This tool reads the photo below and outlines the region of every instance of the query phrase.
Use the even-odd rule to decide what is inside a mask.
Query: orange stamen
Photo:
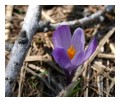
[[[74,56],[76,53],[76,51],[72,45],[71,45],[69,49],[67,51],[68,56],[70,59],[71,60]]]

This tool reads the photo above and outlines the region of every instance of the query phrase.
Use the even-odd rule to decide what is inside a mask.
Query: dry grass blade
[[[98,91],[99,97],[102,97],[103,95],[103,91],[100,90],[103,90],[103,75],[101,74],[97,76],[97,81]]]
[[[112,68],[110,68],[102,64],[100,64],[99,62],[96,61],[94,62],[93,67],[96,67],[95,69],[93,68],[95,71],[99,71],[99,72],[105,71],[105,72],[111,72],[111,71],[115,71],[115,68],[112,67]],[[97,69],[96,69],[97,68]]]
[[[44,62],[48,61],[48,59],[44,57],[39,55],[40,56],[36,55],[33,55],[35,56],[27,56],[25,59],[26,62],[35,61],[46,61]]]
[[[23,89],[23,85],[25,77],[26,72],[25,67],[25,66],[22,66],[20,74],[20,78],[18,91],[18,97],[22,97],[21,96]],[[30,48],[27,54],[27,56],[29,56],[31,51],[31,48]],[[26,63],[26,66],[27,66],[28,63]],[[25,64],[25,63],[24,62],[24,64]]]
[[[18,91],[18,97],[22,97],[21,96],[23,88],[23,83],[25,78],[25,74],[26,72],[24,68],[25,67],[24,65],[21,69],[20,78]]]
[[[50,61],[46,58],[43,56],[39,56],[41,55],[37,56],[36,55],[34,56],[27,56],[25,59],[26,62],[37,61],[44,61],[45,62],[59,72],[64,75],[63,71],[58,68],[54,63]]]
[[[113,53],[115,54],[115,45],[112,43],[109,44],[109,45],[112,52]]]
[[[46,18],[45,19],[50,21],[51,23],[55,23],[57,22],[53,19],[43,11],[42,12],[42,16]]]
[[[92,69],[88,68],[88,73],[87,71],[86,79],[84,83],[87,85],[85,86],[89,86],[90,74],[91,74],[90,71]],[[86,89],[84,91],[84,97],[88,97],[88,87],[86,87]],[[87,81],[86,82],[86,80],[87,80]]]
[[[100,58],[111,59],[115,59],[115,55],[111,54],[100,53],[99,52],[97,56]]]

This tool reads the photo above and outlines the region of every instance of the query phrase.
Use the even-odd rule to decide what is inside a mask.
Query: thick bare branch
[[[35,6],[30,5],[28,8],[28,10],[25,18],[24,21],[22,28],[18,37],[16,41],[15,42],[14,46],[13,46],[10,59],[6,68],[5,77],[5,96],[7,97],[12,96],[12,89],[15,82],[22,66],[27,52],[30,46],[33,36],[37,31],[38,23],[40,19],[41,15],[41,6],[39,6],[33,5]]]

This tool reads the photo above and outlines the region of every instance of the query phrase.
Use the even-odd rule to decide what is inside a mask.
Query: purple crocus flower
[[[85,62],[94,52],[97,46],[97,41],[95,37],[91,40],[86,50],[84,48],[85,39],[84,36],[84,32],[81,28],[77,28],[74,32],[73,36],[71,38],[71,33],[69,27],[66,25],[62,25],[60,26],[55,30],[52,38],[54,46],[54,50],[53,50],[52,54],[54,58],[59,65],[64,71],[66,75],[68,83],[69,81],[69,84],[73,76],[74,72],[78,67],[79,66]]]

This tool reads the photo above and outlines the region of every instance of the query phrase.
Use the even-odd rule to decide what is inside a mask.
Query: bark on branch
[[[106,5],[104,9],[102,10],[100,10],[91,15],[90,16],[75,20],[71,21],[67,21],[59,23],[52,24],[50,21],[43,22],[39,22],[39,25],[40,29],[39,27],[38,31],[43,32],[54,30],[60,25],[66,24],[71,28],[76,28],[82,26],[84,26],[88,24],[94,24],[92,23],[97,21],[100,22],[104,21],[104,15],[103,14],[107,12],[109,13],[113,11],[114,11],[115,7],[114,5]]]
[[[28,10],[25,18],[24,21],[22,28],[18,37],[16,41],[15,42],[14,46],[13,46],[10,59],[6,68],[5,77],[5,96],[7,97],[12,96],[12,89],[15,82],[18,76],[24,60],[27,52],[30,46],[32,39],[34,35],[37,31],[38,27],[38,25],[41,15],[41,6],[33,5],[35,6],[30,5],[28,8]]]

